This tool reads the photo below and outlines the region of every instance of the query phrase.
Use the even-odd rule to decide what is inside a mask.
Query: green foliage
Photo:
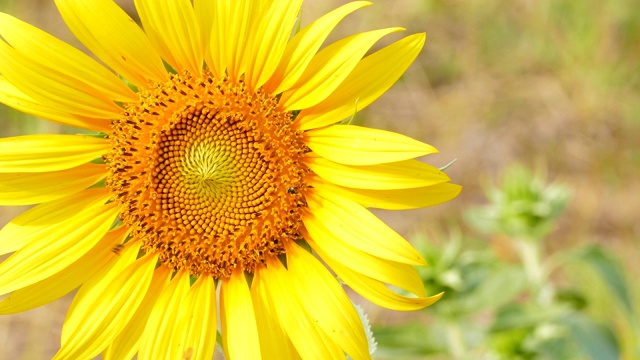
[[[445,297],[425,311],[431,317],[428,324],[413,322],[400,325],[373,328],[379,347],[378,356],[391,359],[503,359],[507,360],[576,359],[615,360],[635,350],[621,348],[622,328],[611,321],[615,312],[610,312],[607,318],[598,317],[593,311],[594,298],[591,282],[566,285],[558,279],[571,278],[577,268],[593,272],[607,290],[594,295],[610,298],[630,324],[625,328],[635,336],[639,334],[632,295],[628,289],[628,283],[616,259],[604,249],[595,245],[544,255],[545,238],[555,226],[570,198],[567,187],[557,184],[547,184],[543,177],[534,175],[523,166],[515,165],[506,170],[500,184],[487,191],[488,204],[468,211],[464,218],[480,232],[477,236],[463,236],[458,228],[453,228],[448,235],[418,236],[415,240],[416,246],[431,266],[417,269],[429,293],[445,292]],[[506,245],[519,260],[515,262],[503,253]],[[497,238],[505,242],[502,247],[492,246]]]
[[[486,191],[486,195],[490,202],[489,205],[468,211],[466,219],[472,225],[482,232],[503,234],[511,237],[529,239],[540,239],[547,235],[552,229],[556,219],[564,210],[569,200],[570,195],[566,187],[556,184],[546,185],[543,178],[535,176],[526,168],[522,166],[512,166],[505,174],[500,187],[492,187]]]

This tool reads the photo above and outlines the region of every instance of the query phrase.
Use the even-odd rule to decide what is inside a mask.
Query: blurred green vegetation
[[[628,290],[630,279],[624,274],[615,256],[601,246],[593,244],[551,253],[546,253],[544,242],[572,195],[564,185],[545,183],[545,179],[518,165],[512,165],[505,173],[500,184],[486,190],[488,204],[466,210],[466,221],[478,232],[471,236],[461,234],[456,226],[447,232],[414,239],[418,248],[431,266],[418,269],[423,281],[432,294],[443,291],[445,295],[438,303],[424,310],[428,315],[429,323],[410,321],[402,324],[374,327],[373,332],[378,342],[378,356],[391,359],[496,359],[517,360],[540,359],[594,359],[599,360],[636,359],[640,357],[640,321],[633,296]]]
[[[639,226],[637,219],[640,208],[640,71],[640,13],[638,0],[575,1],[571,0],[379,0],[371,7],[351,15],[337,30],[333,39],[378,27],[405,26],[409,33],[427,31],[428,37],[425,49],[405,77],[376,103],[358,114],[354,122],[400,132],[433,144],[442,152],[427,161],[441,166],[459,158],[447,173],[464,187],[462,195],[451,203],[429,209],[380,215],[403,234],[411,235],[432,266],[420,270],[430,295],[444,289],[445,298],[416,317],[368,309],[379,344],[378,357],[394,359],[472,359],[493,358],[518,359],[639,359],[637,306],[640,302],[640,288],[629,286],[629,279],[640,272]],[[11,328],[32,331],[26,345],[20,331],[0,332],[0,357],[45,358],[56,351],[58,335],[46,329],[59,329],[66,306],[56,305],[56,316],[45,317],[41,311],[12,316]],[[8,1],[0,0],[0,11],[6,11],[77,45],[62,23],[51,0]],[[49,132],[79,132],[41,121],[0,106],[0,136]],[[346,1],[307,1],[303,13],[305,24]],[[17,210],[0,207],[0,225],[16,215]],[[131,1],[117,1],[132,11]],[[513,170],[512,163],[526,164]],[[535,175],[531,168],[547,173]],[[52,339],[46,347],[42,338]],[[38,353],[37,345],[47,348]]]

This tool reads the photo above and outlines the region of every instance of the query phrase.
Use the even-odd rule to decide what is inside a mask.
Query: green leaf
[[[615,336],[609,327],[596,323],[591,319],[579,313],[574,313],[561,320],[569,329],[573,338],[583,353],[590,358],[596,360],[616,360],[620,359],[620,350]]]
[[[594,269],[599,274],[606,285],[617,300],[621,303],[628,314],[634,314],[634,309],[630,294],[628,290],[625,278],[618,262],[613,256],[603,250],[600,246],[592,245],[579,252],[578,258]]]

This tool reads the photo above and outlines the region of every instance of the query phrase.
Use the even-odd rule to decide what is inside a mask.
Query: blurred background
[[[631,285],[640,273],[640,220],[640,71],[640,4],[634,0],[482,0],[381,0],[349,16],[336,30],[330,40],[379,27],[402,26],[410,33],[427,32],[427,46],[405,76],[381,99],[356,115],[353,123],[400,132],[433,145],[441,151],[423,160],[441,168],[456,160],[446,171],[454,182],[465,187],[461,195],[450,203],[426,209],[396,212],[375,212],[420,249],[432,266],[419,270],[430,295],[445,290],[443,300],[420,312],[404,313],[384,310],[353,294],[354,299],[368,315],[377,343],[376,359],[640,359],[639,288]],[[71,295],[49,305],[24,313],[0,317],[0,359],[48,360],[58,348],[61,326]],[[0,1],[0,11],[10,13],[83,49],[66,28],[51,0]],[[75,133],[79,131],[35,119],[0,105],[0,136],[58,132]],[[307,1],[302,12],[303,26],[347,1]],[[1,207],[0,226],[25,209]],[[117,1],[136,19],[132,1]],[[396,34],[382,40],[374,50],[401,38]]]

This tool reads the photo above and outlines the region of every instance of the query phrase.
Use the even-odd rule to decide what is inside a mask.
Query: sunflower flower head
[[[30,135],[0,139],[0,205],[35,205],[0,229],[0,255],[13,253],[0,265],[1,314],[11,314],[43,305],[78,288],[63,327],[60,348],[54,359],[90,359],[100,354],[108,359],[211,359],[219,330],[225,355],[231,359],[370,359],[366,331],[354,307],[330,269],[347,285],[374,303],[393,310],[414,310],[433,304],[441,295],[428,296],[413,265],[426,265],[419,252],[366,208],[409,209],[434,205],[454,198],[461,190],[441,171],[413,158],[436,152],[433,147],[397,133],[338,123],[375,101],[404,73],[423,47],[425,34],[410,35],[374,53],[366,54],[380,38],[403,29],[389,28],[355,34],[323,47],[325,40],[343,18],[370,3],[358,0],[337,8],[293,34],[302,0],[176,1],[135,0],[142,28],[111,0],[56,0],[56,4],[70,30],[104,65],[67,44],[5,13],[0,15],[0,103],[44,119],[93,131],[99,135]],[[391,291],[387,283],[414,294],[407,297]]]

